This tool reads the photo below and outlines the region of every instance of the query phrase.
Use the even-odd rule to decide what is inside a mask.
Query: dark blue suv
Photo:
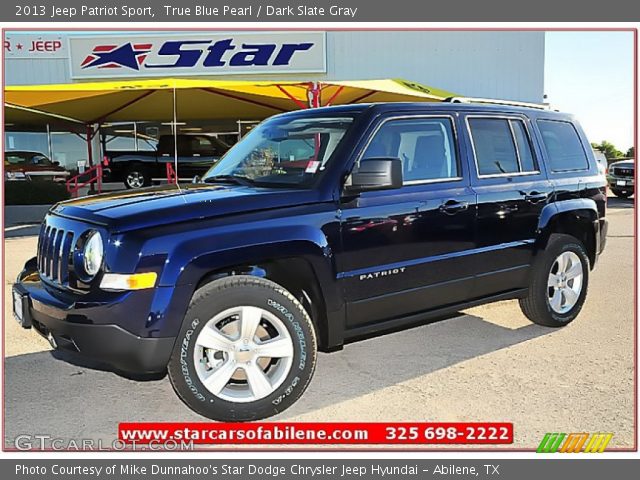
[[[413,325],[478,304],[517,298],[527,319],[549,327],[564,327],[578,315],[585,300],[590,272],[604,247],[607,227],[605,183],[582,129],[572,116],[542,109],[452,101],[437,104],[376,104],[322,108],[284,114],[268,119],[237,144],[198,183],[89,197],[63,202],[51,208],[41,228],[37,256],[28,261],[14,288],[14,311],[21,324],[46,336],[55,348],[70,350],[107,363],[114,369],[138,374],[167,371],[177,393],[190,408],[209,418],[230,421],[261,419],[282,411],[299,399],[313,375],[317,351],[333,351],[356,339]]]

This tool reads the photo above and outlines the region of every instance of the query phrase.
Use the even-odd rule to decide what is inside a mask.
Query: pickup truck
[[[635,190],[635,159],[628,159],[611,163],[607,171],[607,180],[612,193],[618,197],[623,198],[627,198],[633,195]]]
[[[312,378],[318,353],[340,350],[346,343],[451,315],[472,305],[517,298],[525,318],[544,327],[563,327],[577,318],[585,301],[590,274],[606,243],[606,186],[584,132],[572,115],[521,106],[454,102],[434,104],[364,104],[304,110],[275,116],[256,127],[197,183],[99,195],[61,202],[51,209],[42,225],[36,256],[27,262],[13,289],[14,313],[20,324],[48,338],[52,346],[97,359],[117,370],[140,374],[167,371],[176,393],[191,409],[210,418],[225,421],[251,421],[280,413],[299,399]],[[405,356],[419,362],[425,351],[403,352]]]
[[[69,174],[57,161],[52,161],[45,154],[35,151],[21,151],[12,150],[4,152],[5,180],[9,181],[32,180],[46,180],[58,183],[62,183],[66,181]]]
[[[174,163],[175,152],[173,135],[162,135],[159,139],[156,151],[105,151],[104,182],[124,182],[127,189],[137,189],[151,185],[154,180],[163,180],[167,178],[166,163]],[[179,180],[191,180],[196,176],[201,176],[224,155],[230,147],[215,137],[203,135],[177,135],[178,166],[177,173]]]

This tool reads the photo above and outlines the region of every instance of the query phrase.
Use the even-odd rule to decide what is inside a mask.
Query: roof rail
[[[443,101],[450,103],[480,103],[500,105],[514,106],[538,109],[541,110],[548,110],[551,108],[547,105],[534,103],[513,101],[508,100],[490,99],[485,98],[463,97],[448,97]]]

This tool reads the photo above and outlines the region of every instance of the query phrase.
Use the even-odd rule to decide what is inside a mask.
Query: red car
[[[11,181],[30,180],[47,180],[57,182],[63,182],[67,180],[70,173],[60,166],[59,162],[52,161],[45,155],[39,152],[31,151],[5,151],[4,156],[5,180]]]

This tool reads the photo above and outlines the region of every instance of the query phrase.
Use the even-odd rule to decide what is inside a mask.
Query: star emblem
[[[135,70],[140,70],[140,65],[151,49],[151,45],[132,45],[130,42],[118,47],[100,46],[95,47],[92,53],[86,58],[82,64],[82,68],[97,67],[102,68],[122,66]]]

